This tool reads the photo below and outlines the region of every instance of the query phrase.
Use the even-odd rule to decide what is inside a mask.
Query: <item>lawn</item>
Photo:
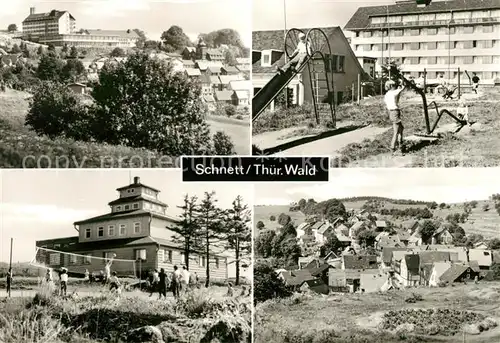
[[[74,342],[78,343],[109,342],[154,342],[158,343],[175,342],[225,342],[246,343],[251,341],[251,299],[247,296],[240,296],[241,290],[236,288],[233,297],[226,296],[226,288],[216,286],[205,289],[193,289],[177,300],[170,296],[166,299],[158,300],[155,294],[152,298],[146,293],[138,291],[124,292],[119,296],[103,289],[92,293],[80,291],[76,294],[72,294],[75,289],[70,286],[68,290],[71,295],[65,298],[53,295],[44,288],[39,288],[35,296],[14,297],[0,299],[0,342],[7,343],[51,343]]]
[[[459,320],[465,314],[456,311],[470,311],[481,317],[493,317],[498,324],[500,317],[500,305],[494,301],[500,294],[500,282],[485,282],[477,285],[472,284],[443,288],[416,288],[399,291],[390,291],[386,293],[354,294],[339,294],[324,296],[307,294],[303,295],[296,294],[291,298],[277,301],[273,300],[256,305],[255,343],[273,342],[314,343],[326,342],[335,343],[362,343],[431,342],[462,342],[463,334],[446,335],[447,326],[438,322],[428,322],[430,334],[416,334],[410,330],[385,330],[382,325],[384,315],[390,311],[398,311],[404,309],[439,309],[450,315],[442,319],[442,323],[448,320]],[[496,327],[477,335],[466,335],[466,342],[495,342],[500,338],[500,328]],[[404,301],[414,293],[420,295],[423,299],[414,303]],[[404,319],[400,324],[405,325]]]
[[[275,230],[282,226],[277,221],[280,214],[284,213],[290,216],[293,223],[297,226],[301,224],[305,220],[305,216],[301,211],[296,211],[290,212],[289,210],[290,206],[274,205],[264,206],[254,206],[254,222],[255,226],[261,220],[264,224],[266,229]],[[270,218],[271,216],[275,216],[276,220],[271,222]],[[258,230],[255,228],[256,232]]]
[[[444,134],[440,140],[431,144],[423,142],[407,142],[407,153],[403,161],[397,166],[410,167],[487,167],[500,165],[500,123],[497,116],[500,110],[500,104],[496,100],[500,94],[497,88],[483,89],[483,95],[476,97],[470,94],[464,94],[469,106],[470,118],[475,124],[470,127],[464,127],[458,134]],[[317,154],[331,154],[333,158],[332,167],[394,167],[394,160],[389,151],[392,129],[368,138],[343,144],[342,134],[337,136],[338,148],[325,143],[323,151],[316,151]],[[327,113],[320,115],[321,125],[316,124],[310,107],[306,106],[288,110],[280,110],[266,113],[253,123],[253,135],[275,132],[273,136],[289,139],[292,137],[301,138],[330,130],[331,122]],[[374,128],[392,128],[381,97],[378,96],[362,100],[360,104],[344,104],[337,107],[337,127],[369,125]],[[415,93],[409,92],[402,96],[401,107],[406,136],[425,132],[421,99]],[[436,98],[440,110],[446,108],[453,113],[458,105],[457,100],[449,101]],[[441,117],[438,128],[449,126],[453,121],[449,116]],[[436,118],[436,110],[429,110],[431,126]],[[435,98],[429,98],[428,103]],[[277,140],[276,145],[281,144]]]

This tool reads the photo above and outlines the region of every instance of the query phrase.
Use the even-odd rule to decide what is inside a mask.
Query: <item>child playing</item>
[[[116,290],[118,292],[120,288],[120,284],[119,280],[115,271],[113,271],[111,276],[109,279],[110,287],[110,291]]]
[[[463,99],[461,99],[457,108],[457,116],[461,119],[467,122],[467,123],[470,127],[472,124],[469,119],[469,114],[468,107]]]
[[[306,37],[304,33],[299,33],[298,37],[299,41],[296,49],[292,55],[290,61],[281,68],[278,68],[278,72],[282,74],[289,70],[298,71],[301,67],[308,55],[311,51],[310,43],[306,41]]]
[[[62,268],[60,272],[60,283],[61,281],[60,288],[60,295],[65,296],[67,295],[67,289],[68,275],[67,270],[66,268]]]

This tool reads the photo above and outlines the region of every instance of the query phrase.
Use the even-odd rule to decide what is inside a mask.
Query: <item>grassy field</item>
[[[479,98],[467,93],[463,96],[468,99],[470,119],[478,124],[464,128],[457,134],[445,134],[442,139],[430,145],[420,142],[407,142],[407,151],[403,167],[484,167],[500,165],[500,122],[497,117],[500,110],[500,103],[496,100],[499,96],[498,88],[482,89],[483,94]],[[282,130],[287,132],[287,137],[294,136],[299,137],[329,130],[331,120],[326,113],[321,116],[321,126],[316,125],[310,108],[306,106],[303,108],[267,113],[253,123],[253,135],[273,131],[278,132]],[[340,147],[336,152],[332,166],[339,167],[354,165],[361,167],[372,165],[375,161],[382,166],[392,166],[386,159],[393,160],[389,150],[392,131],[389,130],[370,139],[366,139]],[[377,96],[362,101],[360,105],[352,104],[342,104],[337,109],[338,128],[346,123],[357,126],[370,125],[383,128],[390,128],[391,124],[388,117],[381,97]],[[420,98],[410,91],[402,96],[401,105],[403,121],[406,136],[424,132],[423,108]],[[453,113],[458,105],[457,101],[446,101],[436,98],[440,109],[448,109]],[[449,116],[442,116],[438,128],[454,122]],[[435,110],[429,110],[431,126],[437,117]],[[325,153],[331,151],[332,147],[325,147]],[[290,128],[295,128],[294,132],[290,133]],[[429,97],[428,104],[434,99]]]
[[[277,220],[280,214],[284,213],[290,216],[292,221],[297,225],[301,224],[305,220],[305,215],[299,211],[289,212],[289,206],[276,205],[278,206],[254,206],[254,220],[255,226],[258,221],[262,221],[265,225],[265,229],[270,229],[275,230],[280,227]],[[271,221],[269,218],[273,215],[276,217],[276,221]]]
[[[442,334],[451,327],[446,324],[446,320],[457,321],[465,314],[456,311],[471,311],[482,317],[490,317],[500,324],[500,305],[495,301],[500,295],[500,282],[485,282],[477,285],[470,284],[444,288],[416,288],[399,291],[390,291],[386,293],[355,294],[339,294],[327,296],[311,295],[295,295],[291,298],[277,301],[273,300],[257,305],[255,325],[255,343],[269,342],[282,343],[318,343],[322,342],[339,343],[350,343],[443,342],[468,342],[485,343],[496,342],[500,337],[500,327],[493,328],[478,335],[465,335],[465,341],[461,332],[453,336]],[[404,309],[447,309],[449,314],[439,322],[427,321],[423,324],[428,326],[429,334],[419,334],[409,329],[405,320],[401,320],[402,328],[398,330],[389,330],[383,329],[384,314]],[[414,292],[423,298],[415,303],[408,303],[404,300],[413,295]],[[414,326],[421,324],[417,318]]]
[[[177,300],[170,296],[159,301],[156,294],[152,298],[146,293],[138,291],[124,292],[119,296],[103,289],[93,292],[79,291],[75,294],[64,298],[52,295],[45,287],[38,290],[35,296],[0,298],[0,343],[55,343],[70,342],[83,343],[106,342],[223,342],[248,343],[251,338],[251,299],[247,296],[240,296],[241,290],[236,288],[233,297],[226,296],[226,288],[214,286],[207,289],[193,289]],[[71,285],[68,290],[69,295],[76,289]]]
[[[155,151],[144,149],[138,149],[122,146],[82,142],[64,138],[52,139],[37,134],[24,125],[25,117],[28,111],[30,94],[8,89],[5,93],[0,93],[0,168],[19,168],[23,167],[32,168],[122,168],[168,168],[180,166],[178,158],[165,156]],[[233,142],[236,152],[240,154],[249,154],[249,126],[241,120],[225,121],[221,118],[211,117],[207,120],[213,135],[217,131],[222,131],[228,134]]]

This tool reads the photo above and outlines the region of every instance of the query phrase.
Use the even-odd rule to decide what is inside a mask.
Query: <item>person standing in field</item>
[[[160,300],[162,296],[166,298],[166,296],[168,285],[168,277],[163,267],[162,269],[161,267],[160,272],[158,275],[159,281],[158,286],[159,298]]]
[[[9,297],[10,297],[11,293],[11,289],[13,277],[12,274],[12,269],[9,269],[8,274],[7,272],[6,285],[6,290]]]
[[[67,274],[67,268],[62,268],[62,270],[60,272],[60,295],[62,296],[66,296],[67,294],[68,272]]]
[[[116,257],[116,254],[113,254],[111,258],[107,261],[104,269],[104,273],[103,284],[107,284],[109,279],[111,275],[111,266],[113,262],[114,257]]]
[[[152,296],[154,292],[158,290],[158,287],[160,280],[159,274],[157,270],[155,269],[152,274],[151,280],[150,297]]]
[[[472,89],[477,95],[477,91],[479,86],[480,79],[474,71],[472,79],[473,86],[472,84]]]
[[[188,290],[189,285],[190,281],[190,273],[185,265],[183,268],[181,272],[182,275],[181,280],[181,289],[184,291],[182,292],[187,292]]]
[[[174,297],[178,297],[179,295],[180,285],[181,273],[177,266],[175,264],[174,269],[174,271],[172,277],[172,290]]]
[[[393,137],[391,143],[391,149],[394,156],[397,152],[398,145],[400,154],[404,154],[403,147],[403,132],[404,128],[402,122],[401,116],[401,112],[399,107],[399,103],[401,92],[406,88],[403,86],[398,86],[395,82],[391,80],[386,83],[386,89],[388,89],[384,97],[384,101],[387,109],[389,113],[389,117],[393,125]]]

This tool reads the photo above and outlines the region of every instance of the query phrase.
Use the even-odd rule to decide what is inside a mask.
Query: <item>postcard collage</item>
[[[0,343],[171,343],[492,343],[500,340],[500,0],[0,0]]]

